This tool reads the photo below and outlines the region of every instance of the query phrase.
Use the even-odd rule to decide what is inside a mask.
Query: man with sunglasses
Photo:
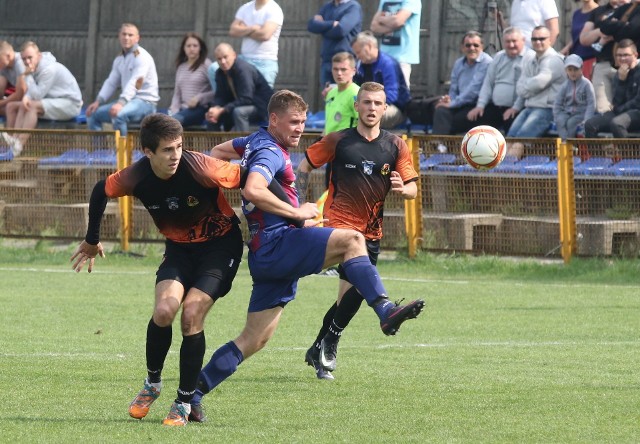
[[[525,56],[522,67],[522,73],[516,85],[516,90],[518,97],[513,107],[518,114],[506,135],[510,137],[541,137],[547,132],[553,119],[553,104],[566,78],[564,70],[563,56],[551,47],[550,30],[544,26],[538,26],[532,32],[531,43],[535,53]]]
[[[475,106],[490,63],[493,61],[492,57],[484,52],[482,36],[478,31],[469,31],[462,37],[461,50],[464,55],[455,61],[451,74],[451,82],[448,95],[443,96],[435,105],[432,134],[447,135],[465,132],[474,125],[467,119],[467,115]]]

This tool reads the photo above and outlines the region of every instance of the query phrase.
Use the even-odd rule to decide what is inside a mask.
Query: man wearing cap
[[[614,138],[628,138],[630,130],[640,129],[640,69],[638,69],[638,52],[635,43],[629,39],[622,39],[617,45],[614,53],[615,63],[619,67],[613,81],[613,109],[601,115],[596,115],[585,122],[585,137],[592,138],[597,137],[598,133],[602,131],[613,133]]]
[[[582,70],[583,60],[576,54],[571,54],[565,58],[564,63],[567,79],[556,96],[553,108],[553,113],[559,136],[562,140],[575,137],[579,125],[584,125],[585,121],[591,118],[595,113],[595,93],[592,83],[582,75]]]

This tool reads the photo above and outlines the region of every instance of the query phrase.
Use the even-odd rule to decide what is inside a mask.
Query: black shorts
[[[370,261],[373,266],[376,266],[378,257],[380,252],[380,240],[366,240],[367,251]],[[348,278],[347,278],[342,266],[342,263],[338,267],[338,272],[340,279],[350,282]]]
[[[198,243],[177,243],[169,240],[165,241],[166,249],[161,263],[156,274],[156,283],[165,280],[175,280],[181,283],[185,288],[185,292],[192,288],[196,288],[207,294],[215,300],[226,295],[230,290],[242,257],[243,245],[242,235],[238,226],[234,225],[231,231],[225,236]]]

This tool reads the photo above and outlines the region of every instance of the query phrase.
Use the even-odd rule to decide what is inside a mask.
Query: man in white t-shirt
[[[550,31],[550,44],[553,46],[559,34],[559,12],[555,0],[512,0],[509,26],[517,28],[521,30],[525,38],[526,45],[531,48],[531,43],[530,39],[533,29],[539,26],[544,26]]]
[[[234,21],[230,25],[229,33],[230,37],[242,37],[240,57],[253,64],[264,77],[273,89],[278,71],[278,42],[283,23],[283,12],[280,6],[273,0],[253,0],[244,4],[237,10]]]

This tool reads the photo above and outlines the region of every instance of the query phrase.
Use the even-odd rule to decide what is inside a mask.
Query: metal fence
[[[635,257],[639,255],[640,219],[640,147],[634,139],[571,139],[565,144],[556,139],[510,139],[507,143],[521,142],[525,149],[521,159],[507,159],[496,169],[483,172],[473,170],[465,164],[459,155],[460,137],[414,135],[407,140],[414,153],[416,167],[420,170],[419,197],[416,202],[407,202],[390,194],[385,206],[383,249],[407,248],[440,251],[460,251],[491,254],[548,256],[552,257],[625,255]],[[119,138],[115,132],[94,132],[83,130],[20,130],[29,136],[22,155],[14,159],[0,157],[0,236],[75,239],[84,237],[87,224],[89,195],[95,183],[141,155],[137,132],[133,131],[125,138]],[[102,239],[122,241],[152,241],[161,239],[149,215],[140,203],[133,199],[109,202],[102,226]],[[235,137],[240,133],[184,132],[184,148],[205,153],[217,144]],[[308,199],[316,199],[325,189],[325,171],[313,171]],[[305,134],[299,147],[291,153],[294,164],[302,158],[305,148],[318,138],[318,134]],[[240,195],[238,190],[224,191],[232,206],[239,212]],[[447,153],[440,153],[438,145],[447,146]]]

